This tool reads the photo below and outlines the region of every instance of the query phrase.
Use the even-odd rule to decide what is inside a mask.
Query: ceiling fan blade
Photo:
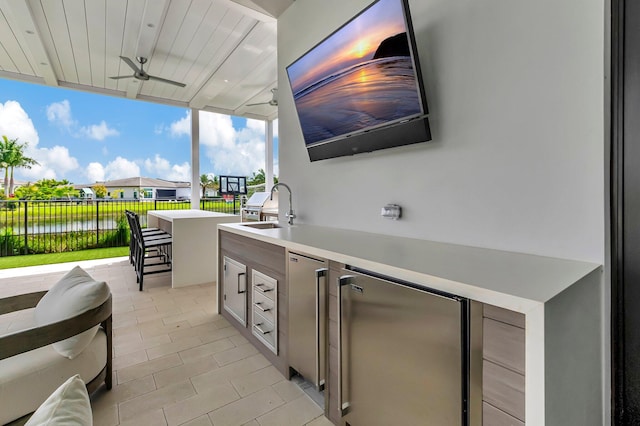
[[[250,106],[267,105],[271,104],[269,103],[271,102],[262,102],[258,103],[246,104],[245,106],[249,107]]]
[[[130,59],[126,57],[122,56],[120,56],[121,60],[122,60],[135,72],[141,72],[141,71],[134,62]]]
[[[158,81],[174,85],[180,87],[184,87],[187,85],[186,84],[162,78],[149,75],[149,79]]]
[[[120,79],[133,78],[134,76],[132,75],[128,75],[130,76],[113,76],[108,78],[116,80]]]

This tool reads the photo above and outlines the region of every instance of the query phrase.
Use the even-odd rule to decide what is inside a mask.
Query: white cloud
[[[82,128],[81,132],[91,139],[102,141],[109,136],[118,136],[119,132],[114,129],[109,127],[103,119],[100,124],[87,126]]]
[[[92,139],[101,141],[110,136],[118,136],[119,132],[115,129],[110,127],[103,119],[99,124],[92,124],[85,126],[80,126],[78,122],[73,118],[69,101],[66,99],[60,102],[55,102],[47,106],[46,111],[47,117],[49,121],[60,126],[69,132],[72,136],[77,138],[86,137]]]
[[[191,181],[191,168],[189,162],[185,162],[182,164],[177,164],[173,165],[170,172],[165,179],[176,181],[187,181],[187,182]]]
[[[191,114],[187,109],[185,117],[175,122],[171,123],[169,130],[171,136],[176,137],[182,136],[184,135],[189,136],[191,133]]]
[[[61,126],[67,129],[70,129],[76,125],[75,121],[72,119],[70,103],[67,99],[62,101],[53,103],[47,106],[46,112],[48,120]]]
[[[136,177],[140,176],[140,169],[138,165],[134,162],[118,156],[116,159],[109,163],[107,165],[104,169],[105,179],[110,180],[126,178],[131,177]]]
[[[250,176],[260,168],[264,168],[265,152],[265,125],[263,121],[257,120],[246,120],[245,127],[239,130],[235,129],[230,116],[221,114],[206,112],[200,112],[200,139],[202,158],[208,158],[215,173],[220,174],[229,174]],[[171,124],[170,128],[172,136],[190,135],[190,114],[188,110],[185,117]]]
[[[171,165],[169,161],[156,154],[153,159],[146,159],[144,162],[144,167],[148,174],[152,176],[164,179],[176,181],[190,181],[191,177],[191,168],[189,163],[185,162],[179,166],[179,164]]]
[[[6,101],[4,104],[0,103],[0,135],[5,135],[11,139],[17,138],[20,143],[28,143],[25,155],[36,160],[39,164],[35,165],[30,169],[20,168],[15,170],[16,178],[33,181],[45,178],[50,179],[63,179],[68,172],[78,169],[78,162],[76,158],[70,155],[69,151],[66,147],[56,146],[49,148],[38,148],[39,135],[27,113],[17,101]],[[52,108],[47,110],[47,116],[51,115],[55,120],[66,120],[70,117],[65,114],[68,105],[63,101]]]
[[[105,174],[105,170],[104,166],[100,163],[96,162],[92,162],[85,168],[85,174],[88,178],[88,182],[92,183],[95,182],[104,181]]]
[[[38,133],[35,128],[32,121],[28,115],[17,101],[8,100],[4,104],[0,103],[0,136],[4,135],[11,139],[17,139],[21,143],[28,143],[33,149],[39,142],[39,138]]]
[[[63,179],[67,173],[71,171],[75,171],[79,166],[77,159],[71,156],[67,147],[55,146],[51,148],[45,148],[27,149],[27,154],[36,160],[39,164],[34,166],[30,169],[20,168],[20,175],[30,180],[39,180],[44,178],[51,179]]]

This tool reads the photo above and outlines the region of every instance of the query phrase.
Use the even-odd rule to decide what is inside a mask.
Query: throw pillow
[[[92,412],[89,397],[84,383],[78,374],[70,378],[53,392],[34,413],[24,426],[55,426],[59,425],[72,426],[92,426]]]
[[[70,318],[97,307],[106,301],[110,294],[110,290],[105,282],[96,281],[80,267],[76,266],[57,282],[45,295],[36,306],[34,315],[37,325],[44,325]],[[63,356],[73,359],[89,344],[95,335],[99,326],[96,326],[90,329],[72,337],[53,344],[54,349]]]

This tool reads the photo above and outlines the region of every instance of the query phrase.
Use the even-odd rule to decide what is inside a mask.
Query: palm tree
[[[208,188],[214,187],[215,179],[212,179],[210,175],[206,174],[202,174],[200,177],[200,184],[202,191],[202,198],[205,198],[206,190]]]
[[[6,135],[2,135],[2,141],[0,141],[0,166],[4,171],[4,186],[3,186],[6,197],[9,197],[9,172],[10,164],[12,157],[17,145],[17,139],[8,139]]]
[[[30,169],[31,166],[39,164],[36,160],[25,156],[24,152],[28,145],[28,143],[20,144],[17,139],[9,139],[3,135],[3,139],[0,143],[0,167],[4,168],[5,172],[4,183],[5,195],[10,197],[13,193],[14,183],[14,169],[17,167]]]

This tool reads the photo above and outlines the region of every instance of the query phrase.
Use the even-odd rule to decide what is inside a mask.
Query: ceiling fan
[[[116,79],[135,78],[144,81],[153,80],[170,84],[180,87],[184,87],[187,86],[183,83],[154,76],[148,74],[144,71],[143,66],[147,62],[147,58],[143,57],[136,57],[136,60],[139,62],[140,66],[139,68],[132,60],[123,56],[119,57],[134,71],[133,75],[122,76],[118,76],[110,77],[112,79]]]
[[[277,93],[277,88],[273,88],[271,89],[272,95],[272,99],[266,102],[264,102],[248,104],[246,106],[268,105],[273,106],[278,106]]]

